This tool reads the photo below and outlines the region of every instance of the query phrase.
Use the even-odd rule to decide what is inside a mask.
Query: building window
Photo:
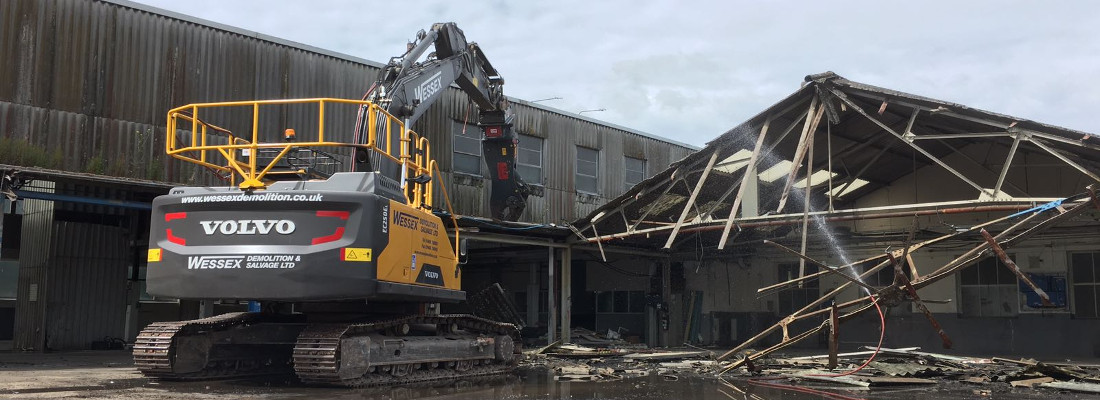
[[[624,161],[624,191],[628,190],[645,179],[645,174],[646,160],[627,156]]]
[[[583,192],[593,194],[598,194],[598,188],[599,150],[577,146],[577,158],[575,184],[577,192]]]
[[[605,291],[597,293],[597,313],[641,313],[645,312],[646,302],[644,291]]]
[[[964,269],[959,273],[960,295],[960,314],[964,317],[1008,317],[1017,315],[1019,311],[1019,290],[1015,274],[996,257],[988,257],[974,265]]]
[[[1100,251],[1090,253],[1075,253],[1070,255],[1070,267],[1073,290],[1073,308],[1074,316],[1078,318],[1100,318],[1100,310],[1098,306],[1100,294]]]
[[[820,297],[820,292],[819,279],[803,280],[803,285],[800,289],[797,285],[793,285],[788,288],[783,290],[778,293],[778,310],[780,315],[788,315],[805,307]],[[779,282],[784,282],[799,278],[799,263],[783,263],[778,266],[778,278]],[[805,276],[819,272],[817,266],[807,264],[805,267]]]
[[[481,131],[476,127],[455,123],[453,137],[453,172],[458,173],[481,176],[481,149]]]
[[[541,185],[542,181],[542,168],[543,138],[519,134],[516,169],[522,179],[528,183]]]

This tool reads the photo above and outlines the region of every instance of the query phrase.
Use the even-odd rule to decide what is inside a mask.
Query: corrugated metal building
[[[14,347],[29,349],[88,347],[92,340],[135,335],[136,325],[160,318],[186,318],[193,312],[174,304],[140,303],[144,261],[133,255],[144,251],[148,213],[141,206],[173,184],[213,184],[219,182],[205,170],[164,156],[164,115],[169,108],[189,103],[234,100],[321,97],[359,98],[377,72],[377,63],[124,1],[60,0],[13,0],[0,3],[0,72],[0,171],[22,170],[19,201],[4,200],[3,253],[0,264],[0,343],[14,327]],[[538,186],[521,221],[544,223],[570,221],[587,214],[637,180],[623,171],[626,161],[644,177],[697,150],[687,145],[515,99],[516,126],[529,150],[526,180]],[[469,106],[464,94],[453,88],[413,128],[429,138],[458,213],[477,216],[488,215],[486,171],[453,171],[454,134],[462,135]],[[597,177],[593,190],[577,194],[577,151],[595,150]],[[311,116],[289,109],[263,116],[261,123],[308,124]],[[350,137],[352,120],[346,118],[330,128]],[[87,316],[89,322],[73,325],[75,315]]]

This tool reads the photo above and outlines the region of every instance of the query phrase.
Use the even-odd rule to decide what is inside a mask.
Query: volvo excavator
[[[511,125],[512,111],[501,89],[503,80],[475,43],[469,43],[454,23],[441,23],[419,33],[404,55],[391,59],[362,99],[293,99],[190,104],[168,111],[166,150],[169,156],[205,167],[229,182],[226,186],[178,187],[153,201],[148,259],[147,293],[159,298],[254,301],[261,307],[259,312],[232,313],[186,321],[153,323],[140,332],[133,348],[134,365],[145,375],[163,379],[190,380],[293,373],[306,384],[357,387],[494,374],[513,369],[519,349],[517,326],[472,316],[440,314],[439,303],[463,302],[458,231],[449,232],[443,218],[458,226],[454,214],[433,208],[440,173],[427,139],[409,128],[454,83],[477,105],[485,159],[491,175],[491,208],[494,219],[515,221],[522,215],[529,190],[515,170],[516,137]],[[352,132],[329,131],[340,108],[355,119]],[[309,122],[295,127],[276,126],[288,121]]]

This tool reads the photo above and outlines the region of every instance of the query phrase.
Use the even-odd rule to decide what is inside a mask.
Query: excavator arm
[[[482,143],[483,157],[491,174],[490,210],[494,219],[515,221],[522,215],[530,190],[515,170],[517,138],[512,125],[513,115],[508,101],[502,91],[503,80],[476,43],[467,42],[463,33],[454,23],[436,23],[429,32],[420,31],[404,55],[392,59],[379,73],[378,78],[367,93],[367,99],[382,106],[391,114],[405,120],[406,127],[418,120],[430,106],[442,96],[445,89],[452,83],[457,84],[478,108],[477,124],[483,131]],[[418,61],[431,46],[435,50],[422,61]]]

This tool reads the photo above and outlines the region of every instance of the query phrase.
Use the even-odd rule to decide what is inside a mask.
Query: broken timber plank
[[[749,179],[755,179],[756,177],[754,170],[760,154],[763,143],[772,119],[770,114],[766,119],[755,144],[753,152],[748,163],[739,188],[735,198],[725,225],[723,231],[718,247],[719,250],[724,249],[727,240],[739,207],[742,201],[743,195]]]
[[[804,129],[802,135],[796,149],[796,153],[786,180],[776,211],[777,214],[781,214],[785,205],[795,176],[802,162],[808,151],[808,146],[812,146],[814,133],[824,111],[824,104],[816,105],[817,97],[813,98],[809,112],[814,115],[813,120],[807,119],[808,124],[804,125]]]
[[[713,353],[709,351],[685,351],[683,352],[663,352],[643,354],[632,354],[624,356],[624,358],[635,360],[651,361],[662,360],[672,360],[692,358],[707,357]]]
[[[712,154],[698,181],[682,211],[664,247],[666,249],[670,248],[683,224],[684,220],[694,205],[698,195],[705,183],[717,160],[720,150],[716,148]]]
[[[1036,385],[1053,382],[1056,380],[1051,377],[1040,377],[1030,379],[1018,380],[1010,382],[1012,387],[1021,387],[1030,388]]]
[[[1027,275],[1023,273],[1011,258],[1007,254],[990,233],[982,228],[981,233],[990,246],[1005,266],[1011,270],[1019,279],[1027,284],[1035,293],[1039,295],[1044,306],[1053,307],[1053,303],[1050,301],[1049,296],[1030,279]]]
[[[1039,384],[1040,387],[1082,392],[1093,393],[1100,393],[1100,384],[1073,382],[1051,382]]]

